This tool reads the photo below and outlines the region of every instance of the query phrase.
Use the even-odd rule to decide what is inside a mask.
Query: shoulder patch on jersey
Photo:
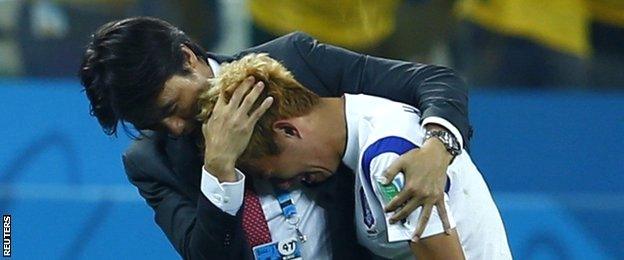
[[[368,147],[362,154],[361,163],[361,167],[364,179],[366,184],[370,190],[374,190],[372,184],[372,179],[371,172],[370,168],[372,160],[377,156],[384,153],[395,153],[401,155],[415,148],[420,148],[420,147],[408,140],[404,138],[396,136],[389,136],[380,139],[376,141]],[[445,192],[448,192],[450,188],[450,180],[447,175],[447,181],[445,189]]]

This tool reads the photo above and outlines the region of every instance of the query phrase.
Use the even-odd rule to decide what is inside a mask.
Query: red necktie
[[[271,238],[266,219],[261,206],[260,201],[257,195],[250,186],[251,183],[246,183],[246,188],[244,194],[243,207],[242,226],[249,244],[252,248],[255,246],[271,242]]]

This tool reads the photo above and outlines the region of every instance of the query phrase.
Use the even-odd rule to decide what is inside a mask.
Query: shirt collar
[[[359,156],[359,130],[360,114],[357,109],[356,105],[351,103],[352,94],[344,94],[345,117],[347,128],[347,143],[345,148],[345,152],[342,158],[343,163],[353,170],[357,169],[357,165]]]
[[[217,77],[220,73],[221,66],[220,65],[217,61],[211,58],[207,58],[208,62],[209,65],[213,73],[214,77]]]

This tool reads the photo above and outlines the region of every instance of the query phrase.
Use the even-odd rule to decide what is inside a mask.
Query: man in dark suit
[[[242,153],[255,122],[262,114],[240,117],[225,113],[211,118],[223,118],[217,122],[198,122],[194,119],[197,112],[196,99],[199,92],[209,87],[209,80],[217,71],[220,63],[233,60],[251,52],[263,52],[280,61],[294,74],[297,80],[321,96],[339,96],[345,93],[362,93],[379,96],[414,105],[422,111],[425,128],[452,132],[453,143],[467,146],[471,133],[467,115],[467,97],[465,85],[451,70],[443,67],[376,58],[320,43],[304,33],[293,33],[229,57],[204,52],[181,31],[164,21],[152,18],[132,18],[105,24],[95,33],[85,52],[80,72],[81,82],[91,103],[91,113],[96,117],[107,134],[116,134],[117,124],[129,123],[141,131],[141,135],[126,152],[123,159],[128,177],[155,212],[155,220],[182,257],[190,259],[216,258],[233,259],[251,259],[250,247],[245,240],[242,228],[240,211],[234,215],[228,214],[203,194],[200,185],[203,178],[202,167],[223,183],[236,181],[233,168],[237,157]],[[404,170],[406,177],[406,188],[391,205],[404,205],[396,216],[399,220],[420,205],[426,210],[434,206],[441,207],[446,168],[453,157],[451,144],[440,142],[409,152],[399,158],[388,174]],[[319,203],[326,209],[334,259],[341,259],[359,254],[366,258],[366,251],[357,245],[353,225],[353,178],[334,179],[320,187]],[[429,214],[423,214],[420,223],[426,222]],[[198,144],[203,142],[204,151],[198,150]],[[262,82],[258,82],[255,87],[261,87]]]

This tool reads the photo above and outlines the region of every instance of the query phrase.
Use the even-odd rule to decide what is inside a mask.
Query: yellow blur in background
[[[399,0],[353,0],[331,1],[301,0],[296,1],[286,0],[250,0],[248,4],[251,15],[260,27],[279,35],[298,30],[306,32],[313,35],[322,41],[329,42],[352,49],[365,49],[374,46],[390,35],[395,29],[395,19],[400,2]]]

